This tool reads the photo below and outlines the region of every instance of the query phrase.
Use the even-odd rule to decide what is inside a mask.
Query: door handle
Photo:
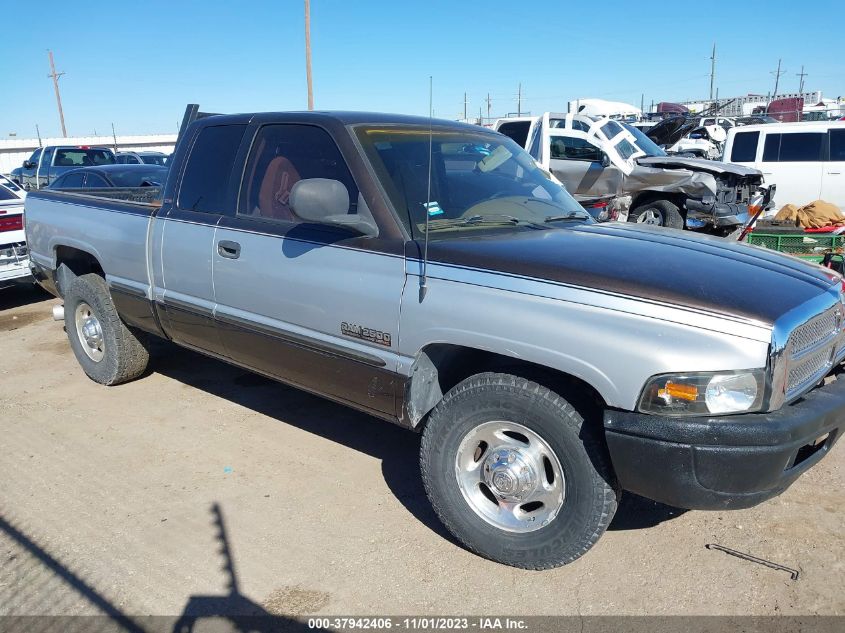
[[[219,242],[218,243],[218,252],[221,257],[232,259],[237,259],[240,255],[240,251],[241,247],[239,243],[232,241],[224,240]]]

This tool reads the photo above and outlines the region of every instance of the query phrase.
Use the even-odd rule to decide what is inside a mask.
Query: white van
[[[798,123],[779,123],[736,127],[729,130],[722,161],[752,166],[762,171],[767,185],[776,184],[775,208],[779,208],[788,203],[803,205],[818,199],[833,203],[845,212],[845,122],[802,122]]]

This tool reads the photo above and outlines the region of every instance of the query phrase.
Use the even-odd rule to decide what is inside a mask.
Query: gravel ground
[[[91,614],[129,615],[201,613],[352,614],[600,614],[845,615],[843,536],[845,525],[845,441],[780,497],[749,510],[726,512],[684,512],[627,494],[609,531],[585,557],[566,567],[546,572],[519,571],[484,560],[460,548],[443,530],[427,504],[417,466],[418,435],[165,343],[157,346],[149,374],[134,382],[109,389],[87,380],[73,357],[60,323],[51,321],[50,309],[57,301],[35,289],[17,288],[0,291],[0,439],[0,615]],[[801,578],[704,548],[707,543],[719,543],[800,570]]]

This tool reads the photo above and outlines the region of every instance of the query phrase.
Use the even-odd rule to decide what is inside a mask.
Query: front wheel
[[[546,569],[570,563],[588,551],[605,531],[617,508],[618,490],[601,435],[562,397],[536,383],[507,374],[484,373],[469,378],[448,392],[432,413],[424,430],[421,449],[421,469],[426,492],[438,516],[450,532],[469,549],[496,562],[529,569]]]
[[[632,222],[660,226],[671,228],[680,229],[684,229],[684,220],[677,205],[667,200],[655,200],[638,206],[629,213],[628,221]]]

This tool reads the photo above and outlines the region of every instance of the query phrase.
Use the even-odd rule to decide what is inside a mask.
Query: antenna
[[[428,167],[427,190],[427,199],[425,207],[425,226],[424,245],[421,280],[420,279],[419,300],[420,304],[424,299],[427,292],[427,268],[429,233],[429,223],[431,200],[431,183],[433,146],[432,129],[433,107],[433,80],[431,75],[429,78],[429,146]]]

